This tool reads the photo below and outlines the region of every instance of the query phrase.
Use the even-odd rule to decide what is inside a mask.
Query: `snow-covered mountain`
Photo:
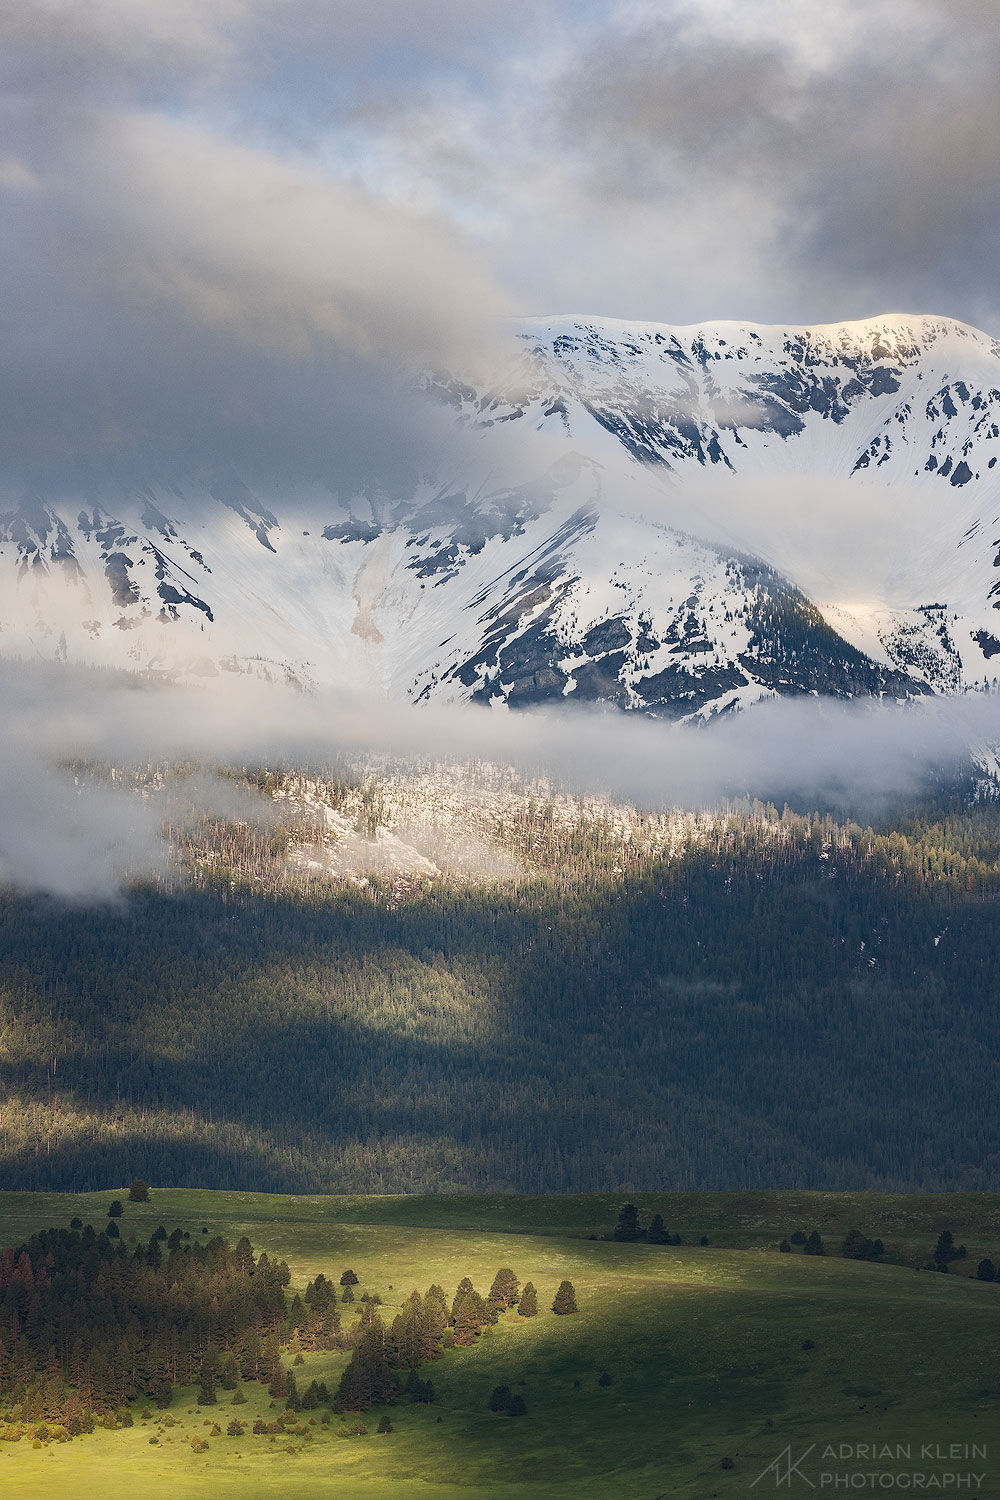
[[[261,493],[233,471],[196,476],[152,475],[140,488],[91,476],[78,492],[19,494],[0,518],[0,651],[207,676],[228,671],[377,688],[394,697],[533,703],[599,701],[674,717],[719,711],[777,693],[904,695],[961,690],[1000,677],[1000,341],[949,319],[901,316],[804,329],[722,323],[685,328],[581,318],[532,319],[510,328],[510,363],[489,390],[448,374],[424,376],[426,397],[450,410],[455,440],[414,494],[391,497]]]

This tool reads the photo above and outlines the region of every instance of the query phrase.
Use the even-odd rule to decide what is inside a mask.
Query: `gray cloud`
[[[876,0],[868,7],[769,0],[737,11],[716,0],[523,4],[327,5],[317,0],[139,0],[30,0],[1,16],[0,271],[9,294],[0,357],[0,431],[7,488],[62,470],[78,488],[111,466],[139,479],[235,464],[246,477],[405,493],[428,461],[435,426],[397,377],[403,365],[490,362],[490,317],[517,297],[525,308],[687,320],[720,315],[790,321],[858,316],[894,306],[953,313],[990,327],[1000,318],[992,268],[1000,219],[997,36],[990,7],[977,0]]]
[[[452,223],[379,200],[347,174],[260,139],[237,138],[226,90],[245,86],[254,69],[255,23],[293,22],[305,8],[272,0],[215,0],[211,5],[106,2],[86,8],[39,0],[0,20],[6,92],[2,107],[5,153],[0,163],[0,270],[8,296],[0,362],[0,434],[6,487],[62,471],[78,481],[116,466],[147,480],[234,464],[246,475],[263,471],[289,485],[307,479],[343,491],[366,485],[405,492],[425,461],[434,421],[408,387],[413,368],[431,364],[475,365],[490,356],[492,317],[506,305],[487,271],[474,261]]]
[[[771,257],[770,275],[753,261],[760,285],[748,289],[748,301],[774,305],[776,288],[816,316],[840,318],[895,308],[944,312],[989,324],[1000,314],[993,267],[1000,220],[1000,183],[995,168],[1000,141],[1000,36],[983,5],[945,6],[932,0],[825,8],[764,4],[751,24],[742,27],[712,4],[677,2],[656,7],[627,29],[616,27],[572,61],[552,93],[553,129],[566,146],[597,219],[608,200],[624,208],[659,202],[661,214],[678,216],[677,239],[683,246],[691,205],[714,197],[719,210],[714,232],[727,237],[733,257],[746,250]],[[725,215],[735,195],[742,207],[737,217]]]

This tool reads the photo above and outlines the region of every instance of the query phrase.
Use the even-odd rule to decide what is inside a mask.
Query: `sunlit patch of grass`
[[[332,1493],[364,1500],[544,1497],[737,1497],[787,1443],[983,1441],[1000,1407],[994,1336],[1000,1288],[968,1279],[978,1252],[995,1251],[996,1200],[967,1195],[896,1199],[877,1195],[747,1194],[647,1198],[688,1241],[707,1231],[713,1243],[660,1247],[587,1238],[610,1231],[620,1198],[319,1198],[156,1190],[147,1205],[126,1205],[121,1232],[145,1240],[157,1225],[249,1236],[256,1246],[288,1259],[297,1287],[321,1270],[335,1278],[349,1264],[391,1317],[410,1291],[439,1281],[450,1294],[466,1273],[483,1292],[503,1263],[539,1288],[540,1315],[532,1320],[510,1313],[471,1349],[450,1352],[429,1370],[439,1397],[433,1406],[395,1405],[392,1434],[376,1434],[378,1413],[365,1417],[368,1435],[341,1437],[338,1417],[324,1427],[317,1412],[312,1440],[252,1436],[252,1421],[275,1416],[265,1390],[247,1385],[243,1438],[211,1437],[207,1452],[193,1452],[190,1437],[208,1431],[190,1392],[175,1397],[167,1427],[161,1413],[133,1427],[35,1451],[29,1443],[0,1444],[0,1485],[4,1494],[106,1500],[109,1477],[154,1500],[204,1496],[306,1500]],[[947,1222],[970,1246],[970,1257],[949,1275],[842,1260],[838,1239],[853,1222],[919,1262]],[[65,1224],[74,1213],[100,1224],[113,1193],[94,1195],[0,1195],[0,1244],[44,1224]],[[777,1239],[800,1226],[821,1228],[833,1253],[823,1258],[778,1254]],[[336,1382],[347,1355],[308,1354],[296,1377]],[[488,1410],[490,1390],[503,1383],[524,1396],[526,1416],[495,1415]],[[560,1319],[548,1311],[556,1286],[565,1276],[576,1286],[580,1312]],[[225,1429],[228,1397],[209,1415]]]

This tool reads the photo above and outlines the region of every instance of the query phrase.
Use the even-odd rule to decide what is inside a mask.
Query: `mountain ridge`
[[[968,325],[930,316],[892,316],[805,328],[720,322],[680,326],[576,317],[522,319],[511,327],[509,362],[488,387],[453,374],[425,373],[424,395],[451,412],[454,440],[410,495],[270,493],[232,469],[134,486],[90,477],[79,493],[23,493],[0,518],[0,650],[204,677],[235,670],[312,684],[342,682],[417,701],[430,698],[520,706],[593,702],[670,717],[711,716],[781,693],[905,697],[986,685],[1000,678],[1000,470],[1000,342]]]

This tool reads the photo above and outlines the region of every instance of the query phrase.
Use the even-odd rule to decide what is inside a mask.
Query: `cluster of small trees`
[[[657,1213],[652,1216],[648,1225],[642,1225],[639,1220],[639,1210],[635,1204],[627,1203],[621,1208],[613,1234],[614,1241],[629,1243],[643,1240],[647,1243],[661,1245],[679,1245],[683,1242],[680,1234],[671,1234],[665,1225],[661,1214]],[[704,1246],[709,1243],[707,1236],[702,1236],[699,1243]]]
[[[853,1228],[848,1231],[843,1243],[842,1253],[845,1258],[860,1260],[877,1261],[881,1259],[885,1252],[884,1242],[878,1238],[873,1240],[864,1235],[860,1230]]]
[[[321,1273],[306,1286],[304,1297],[294,1294],[288,1309],[287,1320],[289,1328],[288,1347],[293,1356],[306,1352],[337,1349],[342,1346],[341,1318],[337,1303],[337,1288]],[[344,1291],[349,1290],[349,1284],[344,1282]]]
[[[827,1253],[821,1235],[814,1229],[808,1236],[802,1231],[796,1231],[792,1235],[781,1240],[778,1248],[781,1253],[792,1253],[793,1247],[801,1247],[802,1253],[821,1257]]]
[[[512,1392],[509,1386],[501,1385],[494,1388],[489,1401],[489,1409],[493,1412],[506,1414],[512,1416],[526,1415],[526,1405],[522,1396]]]
[[[874,1261],[880,1260],[886,1251],[881,1239],[870,1239],[857,1228],[850,1228],[842,1243],[841,1252],[844,1258]],[[789,1237],[783,1238],[779,1244],[779,1251],[783,1253],[791,1253],[794,1247],[801,1247],[802,1253],[817,1256],[825,1256],[827,1252],[822,1237],[816,1229],[807,1234],[799,1229]]]
[[[503,1266],[497,1273],[486,1297],[477,1292],[469,1276],[462,1279],[450,1304],[442,1287],[434,1283],[423,1296],[414,1289],[388,1328],[371,1300],[365,1306],[351,1360],[342,1375],[333,1405],[336,1411],[360,1411],[374,1405],[395,1402],[403,1392],[416,1402],[432,1402],[435,1398],[433,1383],[418,1376],[419,1367],[437,1360],[448,1348],[470,1346],[505,1313],[515,1308],[521,1317],[532,1317],[538,1314],[537,1289],[528,1281],[522,1289],[512,1269]],[[563,1280],[555,1293],[551,1310],[559,1316],[578,1311],[573,1283]],[[404,1382],[400,1379],[403,1370],[410,1372]]]
[[[842,1243],[842,1255],[847,1259],[880,1261],[885,1254],[885,1245],[880,1238],[871,1239],[857,1228],[850,1228]],[[956,1245],[952,1231],[947,1228],[940,1233],[926,1269],[947,1273],[951,1264],[966,1257],[967,1249],[965,1245]],[[826,1251],[822,1238],[817,1230],[812,1230],[808,1236],[801,1230],[781,1240],[778,1248],[783,1253],[791,1253],[794,1247],[801,1247],[804,1254],[825,1255]],[[988,1257],[979,1262],[975,1275],[977,1279],[988,1281],[1000,1280],[1000,1268]]]
[[[954,1236],[951,1230],[945,1229],[940,1234],[933,1252],[929,1268],[941,1272],[947,1272],[951,1263],[965,1258],[968,1252],[965,1245],[955,1246]]]

